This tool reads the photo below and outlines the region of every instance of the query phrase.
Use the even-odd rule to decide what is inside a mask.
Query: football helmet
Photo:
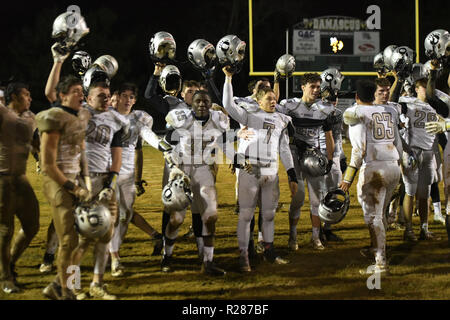
[[[91,64],[91,57],[87,52],[83,51],[78,51],[73,54],[72,61],[72,66],[74,70],[77,74],[81,76],[85,74],[85,73],[89,68]]]
[[[172,65],[167,65],[163,69],[159,78],[159,83],[164,92],[168,93],[168,92],[176,90],[177,92],[181,90],[182,80],[181,75],[179,70],[176,66]]]
[[[96,202],[92,202],[94,203],[78,205],[75,210],[75,225],[78,232],[82,235],[87,238],[93,239],[97,239],[103,237],[107,233],[110,228],[112,223],[112,219],[111,214],[107,207]]]
[[[327,69],[321,73],[321,80],[322,78],[321,86],[321,90],[322,92],[328,89],[336,94],[341,88],[342,82],[344,78],[344,77],[337,68],[329,68]]]
[[[383,76],[387,74],[389,71],[384,63],[383,54],[382,52],[381,52],[374,56],[374,59],[373,66],[376,71],[377,72]]]
[[[389,71],[393,70],[393,66],[391,64],[391,57],[393,53],[398,46],[394,45],[390,45],[386,47],[383,52],[383,59],[385,66]]]
[[[107,74],[110,79],[117,73],[118,69],[118,63],[116,59],[113,56],[109,55],[102,55],[95,60],[92,65],[98,67],[103,70]]]
[[[110,80],[107,73],[103,70],[101,69],[97,66],[91,66],[86,72],[83,77],[83,88],[87,93],[89,89],[89,88],[93,83],[98,82],[104,82],[108,84],[109,85],[110,84]]]
[[[437,29],[428,34],[425,39],[424,44],[425,50],[425,54],[431,59],[442,59],[450,55],[450,34],[448,31],[441,29]]]
[[[329,191],[321,201],[319,206],[318,213],[319,217],[323,222],[332,224],[336,224],[343,220],[347,213],[349,208],[350,200],[349,194],[340,189],[335,189],[330,191]]]
[[[66,53],[73,49],[80,39],[89,33],[89,28],[88,28],[84,19],[79,13],[75,12],[64,12],[55,19],[53,23],[52,34],[52,38],[57,39],[55,40],[61,44],[62,53]]]
[[[192,42],[189,46],[187,52],[188,59],[195,68],[201,71],[214,70],[218,59],[216,53],[215,48],[212,44],[207,41],[203,39],[197,39]]]
[[[165,62],[165,63],[169,62],[175,58],[176,50],[176,43],[173,36],[167,32],[161,31],[154,34],[150,40],[149,45],[149,51],[151,59],[155,62]]]
[[[238,72],[243,61],[245,56],[246,43],[238,38],[236,35],[227,35],[220,39],[216,46],[216,52],[219,62],[220,66],[227,66],[229,65],[237,68]]]
[[[405,46],[401,46],[396,48],[390,57],[389,64],[392,66],[392,70],[396,71],[399,74],[406,76],[410,74],[415,57],[415,52],[411,49]]]
[[[275,67],[277,72],[279,73],[282,78],[290,77],[295,70],[296,64],[295,57],[289,54],[284,54],[277,60],[276,67]]]
[[[304,152],[302,157],[300,160],[300,166],[303,172],[307,174],[312,177],[317,177],[322,176],[326,174],[328,161],[327,157],[321,152],[316,148],[308,148]]]
[[[168,182],[162,191],[162,201],[165,207],[168,212],[181,211],[185,209],[189,206],[193,199],[193,195],[188,182],[188,179],[182,176],[178,176],[178,177]]]

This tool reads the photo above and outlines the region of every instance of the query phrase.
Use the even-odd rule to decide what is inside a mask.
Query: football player
[[[414,84],[417,98],[411,97],[400,97],[401,112],[408,120],[409,125],[406,129],[405,141],[414,153],[414,157],[419,160],[417,166],[404,166],[403,171],[403,178],[406,194],[403,202],[403,206],[405,215],[406,227],[404,234],[404,239],[408,241],[418,241],[412,229],[412,219],[414,196],[417,196],[419,203],[419,213],[421,224],[419,240],[429,240],[438,239],[428,229],[428,199],[430,196],[430,190],[435,176],[436,166],[433,146],[435,139],[435,135],[427,133],[425,129],[425,122],[437,120],[436,110],[431,105],[426,102],[426,92],[427,80],[423,78],[418,80]],[[402,85],[402,79],[399,79],[397,86]],[[394,92],[398,91],[394,89]]]
[[[199,84],[195,81],[185,81],[180,89],[181,77],[179,73],[174,72],[171,77],[167,76],[165,79],[166,85],[162,88],[166,95],[162,96],[157,93],[158,85],[160,81],[161,74],[165,66],[166,65],[158,62],[155,66],[154,72],[150,78],[144,95],[148,101],[150,106],[147,110],[150,114],[153,109],[164,116],[166,116],[171,110],[178,109],[190,109],[190,105],[192,101],[193,94],[199,89]],[[202,221],[200,214],[196,212],[192,212],[192,220],[193,232],[195,235],[199,256],[202,257],[203,244],[202,229],[201,231]],[[162,220],[162,234],[164,235],[165,230],[170,218],[169,213],[163,211]],[[162,184],[164,188],[168,181],[169,170],[166,163],[165,165]],[[179,99],[177,96],[180,91],[181,88],[181,96],[186,100]],[[191,230],[184,236],[189,237],[191,232]]]
[[[69,266],[73,264],[72,254],[77,244],[78,237],[74,227],[75,222],[74,215],[75,204],[79,201],[87,201],[91,198],[89,177],[85,152],[85,142],[84,142],[89,114],[82,106],[84,98],[81,80],[73,76],[69,76],[58,82],[57,93],[60,103],[56,106],[37,114],[36,119],[41,139],[41,143],[43,179],[43,187],[44,193],[51,206],[53,222],[60,245],[58,251],[58,275],[43,291],[44,295],[51,299],[76,299],[75,295],[67,286],[67,280],[70,275],[67,271]],[[80,184],[80,177],[84,177],[85,185]]]
[[[385,209],[400,178],[400,168],[398,164],[402,150],[398,129],[398,111],[390,105],[373,105],[373,99],[376,87],[372,81],[361,80],[356,83],[356,105],[349,108],[344,112],[344,121],[349,127],[350,138],[352,146],[352,154],[350,163],[341,182],[340,187],[344,192],[348,192],[358,169],[360,170],[357,187],[358,199],[362,207],[365,222],[368,226],[375,256],[375,272],[388,272],[385,243],[386,239],[383,218]]]
[[[229,115],[241,124],[255,131],[255,136],[248,141],[241,141],[238,153],[249,157],[252,165],[251,171],[239,170],[239,218],[237,230],[240,253],[239,263],[242,272],[251,272],[248,254],[248,250],[250,231],[250,225],[258,200],[262,216],[262,230],[264,242],[264,257],[270,262],[284,264],[289,263],[275,254],[273,243],[274,239],[274,219],[279,197],[278,166],[278,153],[288,173],[290,190],[293,197],[296,193],[298,184],[291,153],[289,149],[289,139],[287,133],[287,128],[291,120],[288,116],[276,112],[276,97],[272,89],[265,87],[257,89],[256,98],[259,109],[252,108],[251,110],[243,108],[236,104],[233,98],[232,79],[233,73],[229,67],[224,67],[223,71],[226,76],[224,87],[223,104]]]
[[[169,176],[174,176],[181,172],[181,175],[186,176],[190,183],[193,195],[192,212],[200,212],[202,221],[203,255],[202,272],[211,275],[225,275],[225,271],[217,266],[213,261],[215,227],[217,219],[217,196],[215,186],[215,165],[217,145],[221,143],[224,135],[229,127],[229,120],[227,116],[219,111],[210,110],[211,106],[211,99],[208,93],[204,91],[197,91],[193,97],[192,109],[183,108],[170,111],[165,119],[170,129],[161,144],[161,150],[165,151],[167,159],[172,163],[177,163],[179,168],[174,167]],[[166,208],[170,213],[170,220],[164,231],[164,253],[161,265],[162,272],[170,272],[174,244],[178,234],[178,230],[184,219],[186,210],[174,210]],[[179,145],[176,149],[171,146]]]
[[[101,298],[107,300],[114,300],[118,298],[115,295],[109,294],[103,282],[103,277],[107,260],[107,246],[111,239],[114,233],[114,229],[119,221],[117,217],[116,187],[118,175],[121,169],[122,155],[122,144],[123,136],[128,133],[129,123],[128,119],[110,107],[110,90],[108,84],[101,82],[95,82],[89,87],[87,100],[88,104],[86,108],[90,115],[86,136],[86,151],[89,171],[92,181],[92,194],[107,205],[111,214],[112,222],[108,231],[102,238],[93,240],[80,235],[80,240],[76,249],[74,250],[73,259],[74,264],[79,265],[87,249],[91,243],[95,242],[95,263],[93,280],[91,283],[89,291],[91,297]]]
[[[27,85],[15,82],[8,85],[6,92],[6,100],[7,106],[0,104],[0,191],[2,195],[0,201],[0,288],[7,294],[19,292],[20,290],[16,281],[15,265],[22,254],[27,248],[39,229],[39,205],[35,194],[26,176],[26,168],[28,155],[32,148],[36,126],[34,114],[29,110],[32,99]],[[14,216],[19,218],[21,228],[11,245],[14,232]]]
[[[330,114],[332,111],[327,104],[323,104],[319,98],[321,79],[319,75],[314,73],[307,73],[302,77],[301,84],[303,95],[301,99],[297,98],[281,100],[278,111],[291,117],[295,130],[293,141],[290,146],[293,158],[299,184],[297,193],[292,199],[289,211],[289,226],[290,224],[288,247],[292,250],[298,250],[297,237],[297,225],[299,220],[301,207],[303,206],[305,195],[305,191],[304,178],[307,182],[311,209],[310,207],[312,227],[312,237],[311,242],[315,250],[325,250],[320,238],[320,229],[321,223],[318,213],[322,191],[321,186],[323,180],[323,176],[314,177],[309,175],[301,168],[300,164],[304,151],[308,148],[319,148],[319,134],[321,127],[325,134],[325,138],[326,150],[328,162],[324,171],[325,174],[329,173],[333,164],[334,142],[332,134],[331,119]]]
[[[143,157],[142,146],[142,138],[155,148],[158,149],[159,139],[151,130],[153,122],[152,117],[142,110],[131,110],[136,102],[137,92],[137,87],[131,83],[123,83],[117,92],[118,99],[115,108],[122,115],[129,119],[130,123],[129,133],[122,137],[122,163],[117,182],[116,192],[119,208],[119,225],[115,228],[113,237],[111,241],[109,250],[111,255],[111,275],[115,277],[123,275],[124,269],[120,262],[119,249],[127,231],[129,222],[133,221],[136,213],[133,208],[137,187],[141,195],[145,190],[143,187],[144,181],[142,179],[142,162]],[[149,229],[150,237],[160,240],[162,245],[161,235],[155,230],[140,216],[137,220],[139,222],[144,221],[144,232]],[[139,168],[134,168],[136,163]],[[135,158],[135,153],[139,155]],[[135,171],[139,172],[135,176]]]

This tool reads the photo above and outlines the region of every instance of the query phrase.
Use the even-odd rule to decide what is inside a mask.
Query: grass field
[[[359,254],[360,248],[369,244],[369,234],[363,220],[362,211],[356,197],[355,183],[351,190],[351,206],[346,218],[336,227],[336,231],[345,241],[341,243],[334,243],[321,252],[313,251],[310,245],[311,229],[308,199],[303,207],[299,228],[299,249],[296,253],[287,251],[288,229],[288,208],[290,199],[285,170],[280,168],[280,183],[282,208],[275,217],[275,247],[292,262],[282,266],[269,264],[261,260],[255,262],[252,273],[244,275],[239,272],[236,230],[238,216],[234,214],[234,177],[224,164],[220,168],[217,180],[218,200],[219,204],[216,242],[214,255],[216,263],[228,271],[224,278],[205,277],[201,272],[194,238],[176,242],[174,253],[174,273],[166,274],[160,273],[160,257],[151,257],[152,245],[144,233],[131,225],[121,250],[122,262],[127,270],[123,278],[112,278],[108,267],[105,277],[110,292],[122,299],[156,299],[161,300],[198,299],[447,299],[450,295],[450,253],[444,226],[430,223],[430,230],[443,237],[441,241],[406,244],[402,241],[403,231],[389,231],[387,235],[388,253],[392,276],[381,278],[381,289],[369,290],[366,285],[367,277],[359,274],[359,269],[368,267],[370,262]],[[40,202],[41,218],[41,229],[17,265],[20,281],[26,288],[23,293],[8,296],[0,291],[0,299],[43,299],[41,292],[55,274],[43,275],[38,270],[44,251],[46,231],[50,221],[50,208],[42,193],[42,178],[35,173],[34,160],[30,156],[28,175]],[[162,206],[160,202],[163,161],[161,154],[147,146],[144,150],[144,178],[149,184],[144,195],[138,198],[135,207],[153,226],[160,230]],[[93,269],[92,249],[82,262],[82,286],[88,289]],[[180,236],[187,231],[191,221],[191,216],[189,212],[181,229]],[[415,230],[418,235],[418,217],[414,217]],[[350,144],[345,144],[345,152],[349,156]]]

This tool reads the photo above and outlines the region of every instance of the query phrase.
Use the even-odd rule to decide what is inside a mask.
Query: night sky
[[[142,106],[146,103],[142,97],[149,76],[153,71],[153,66],[148,53],[148,42],[154,33],[160,31],[169,31],[174,37],[177,44],[177,64],[181,71],[183,78],[201,80],[201,75],[187,62],[186,51],[189,44],[195,39],[203,38],[215,45],[220,38],[227,34],[235,34],[248,43],[248,0],[212,1],[149,1],[145,2],[125,1],[118,3],[114,2],[72,1],[42,1],[34,3],[15,1],[2,4],[0,23],[2,44],[0,52],[2,64],[0,70],[0,81],[4,84],[12,77],[30,84],[33,99],[32,110],[37,112],[48,107],[44,94],[44,88],[52,63],[50,48],[53,43],[51,36],[52,25],[55,18],[72,4],[78,4],[91,32],[84,41],[85,45],[82,49],[90,53],[93,59],[104,54],[111,54],[119,61],[119,71],[112,81],[113,88],[123,81],[135,82],[140,88],[141,97],[136,106]],[[285,30],[298,22],[305,16],[310,18],[328,15],[339,15],[367,19],[366,8],[372,4],[380,5],[382,18],[381,49],[390,44],[405,45],[415,49],[414,20],[414,0],[393,1],[319,1],[253,0],[254,40],[254,71],[273,71],[276,60],[285,52]],[[421,60],[426,61],[423,52],[423,39],[430,31],[440,28],[450,30],[449,7],[448,1],[420,1]],[[249,67],[247,59],[242,72],[234,80],[236,95],[247,95],[247,84],[250,79],[248,75]],[[63,67],[62,75],[73,73],[69,57]],[[215,78],[220,91],[223,83],[223,76],[221,70]]]

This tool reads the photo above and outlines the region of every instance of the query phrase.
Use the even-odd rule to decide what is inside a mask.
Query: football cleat
[[[371,266],[373,268],[360,269],[359,272],[361,275],[365,275],[377,273],[382,273],[386,275],[390,275],[389,268],[386,264],[375,264]]]
[[[297,251],[299,247],[296,239],[289,238],[288,243],[288,248],[292,251]]]
[[[100,298],[104,300],[117,300],[117,296],[111,294],[107,292],[107,285],[105,284],[101,285],[98,283],[92,283],[90,287],[89,293],[92,298]]]
[[[45,297],[52,300],[60,300],[62,295],[61,288],[61,286],[56,283],[52,281],[46,288],[44,288],[42,292]]]
[[[225,270],[224,270],[219,267],[212,261],[207,261],[203,262],[201,270],[204,274],[215,276],[222,276],[226,275],[226,274]]]
[[[248,255],[240,255],[239,259],[240,271],[244,273],[251,272],[251,269]]]
[[[325,248],[320,240],[321,239],[311,239],[311,242],[314,250],[318,250],[320,251],[325,249]]]
[[[290,262],[286,259],[284,259],[279,256],[278,256],[273,247],[273,245],[271,245],[271,247],[267,249],[265,249],[263,256],[264,260],[271,263],[278,264],[287,264]]]
[[[8,280],[4,280],[6,281],[1,282],[1,289],[2,289],[4,293],[9,294],[13,293],[17,293],[21,292],[21,289],[14,284],[14,281]]]
[[[45,274],[46,273],[50,273],[52,271],[53,267],[52,263],[48,264],[44,262],[40,265],[39,270],[40,272]]]
[[[433,240],[437,241],[441,240],[441,238],[433,233],[429,231],[427,231],[423,229],[421,229],[420,233],[419,240]]]
[[[439,214],[435,214],[434,217],[434,222],[443,224],[444,226],[445,224],[445,218],[440,212]]]
[[[256,252],[260,254],[262,254],[263,253],[265,249],[264,246],[264,242],[262,241],[258,241],[257,245],[256,246]]]
[[[121,265],[120,260],[114,260],[111,264],[111,276],[116,277],[120,277],[124,275],[124,268],[122,264]]]
[[[335,234],[330,230],[324,230],[324,235],[326,239],[326,241],[333,242],[343,242],[344,240],[342,238]]]
[[[85,293],[82,289],[74,289],[72,290],[76,297],[76,300],[85,300],[87,297],[86,291]]]
[[[416,242],[418,241],[416,235],[415,237],[414,231],[405,229],[404,234],[404,239],[405,241]]]
[[[161,271],[167,273],[172,271],[171,265],[172,261],[172,256],[164,255],[161,262]]]

